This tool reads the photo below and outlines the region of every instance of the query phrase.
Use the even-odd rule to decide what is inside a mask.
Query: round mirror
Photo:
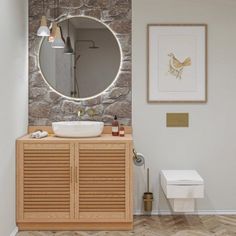
[[[92,18],[79,16],[62,21],[57,24],[53,23],[50,37],[44,38],[41,44],[39,56],[39,60],[41,71],[47,83],[55,90],[61,94],[68,97],[72,97],[76,99],[81,99],[90,98],[99,94],[108,88],[115,80],[119,71],[121,63],[121,52],[119,43],[112,31],[104,24]]]

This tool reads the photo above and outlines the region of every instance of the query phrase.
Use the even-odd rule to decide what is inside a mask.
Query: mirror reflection
[[[102,23],[91,18],[79,16],[68,19],[57,24],[53,22],[50,37],[44,38],[41,45],[39,56],[39,60],[42,73],[50,86],[63,95],[75,98],[88,98],[97,95],[109,87],[115,79],[119,70],[121,58],[120,48],[117,40],[113,33]]]

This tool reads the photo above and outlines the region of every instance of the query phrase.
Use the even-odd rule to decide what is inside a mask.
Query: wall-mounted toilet
[[[195,199],[204,197],[204,182],[200,175],[194,170],[161,170],[161,185],[166,197],[169,201],[172,208],[174,212],[193,212],[195,209]]]

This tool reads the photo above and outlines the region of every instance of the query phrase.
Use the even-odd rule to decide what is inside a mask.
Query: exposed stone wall
[[[123,53],[121,72],[113,87],[101,95],[85,101],[78,101],[71,99],[67,99],[59,95],[52,90],[50,88],[44,80],[38,66],[38,56],[41,38],[36,35],[42,13],[42,0],[29,0],[29,125],[50,125],[52,121],[73,120],[77,120],[77,112],[82,109],[85,113],[82,119],[87,120],[93,120],[104,121],[107,125],[111,124],[114,115],[118,116],[121,123],[127,125],[131,125],[131,47],[131,0],[60,0],[57,17],[62,17],[80,15],[90,16],[98,19],[109,26],[113,30],[121,45]],[[54,0],[45,0],[45,7],[47,10],[47,18],[52,18],[55,9]],[[89,115],[93,111],[93,116]]]

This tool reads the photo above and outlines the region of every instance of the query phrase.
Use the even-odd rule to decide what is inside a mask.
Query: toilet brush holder
[[[153,211],[152,210],[153,194],[154,193],[149,192],[145,192],[143,196],[144,206],[144,211],[149,212]]]
[[[149,212],[153,211],[152,210],[153,194],[152,192],[149,192],[149,167],[147,170],[147,192],[145,192],[143,196],[144,206],[144,211]]]

